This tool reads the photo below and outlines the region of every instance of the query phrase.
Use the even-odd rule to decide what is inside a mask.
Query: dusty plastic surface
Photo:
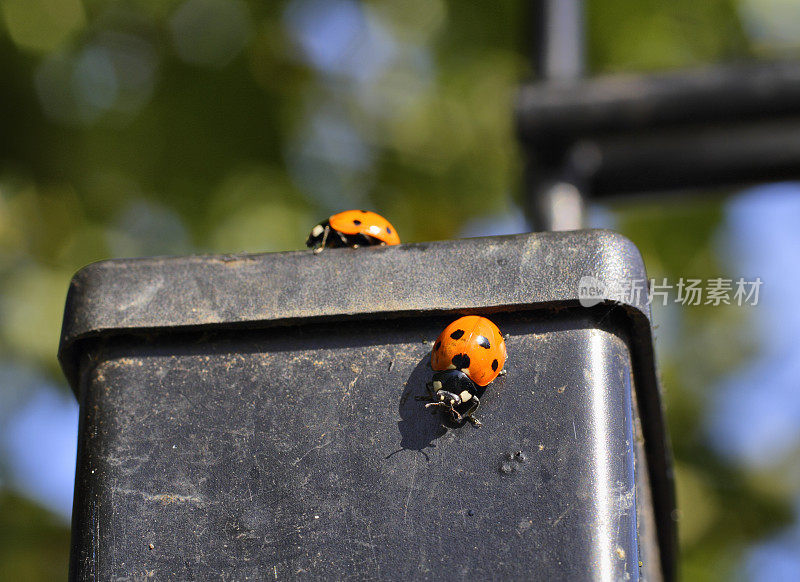
[[[673,497],[654,372],[647,306],[612,302],[585,309],[577,303],[578,280],[588,274],[608,282],[645,276],[640,257],[631,243],[607,231],[581,231],[466,240],[386,248],[228,257],[203,257],[116,261],[90,266],[75,277],[68,301],[61,350],[62,363],[82,406],[70,575],[76,581],[151,575],[159,579],[286,579],[461,579],[466,578],[609,579],[671,577],[674,550]],[[477,415],[485,426],[446,427],[417,400],[431,374],[427,360],[432,340],[457,313],[488,314],[507,335],[508,374],[489,385]]]

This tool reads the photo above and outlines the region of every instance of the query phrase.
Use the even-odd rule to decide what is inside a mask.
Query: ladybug
[[[319,253],[326,247],[349,247],[356,248],[360,246],[381,245],[399,245],[400,240],[395,228],[382,216],[373,212],[362,210],[348,210],[331,216],[313,227],[306,242],[307,246],[313,248],[315,253]]]
[[[426,399],[431,401],[426,407],[442,406],[448,410],[455,421],[460,422],[467,420],[476,426],[482,425],[473,415],[480,403],[479,393],[499,375],[504,374],[504,366],[507,356],[505,341],[500,331],[495,324],[488,319],[480,316],[471,315],[459,318],[445,328],[434,344],[431,355],[431,367],[436,372],[427,386],[429,394]]]

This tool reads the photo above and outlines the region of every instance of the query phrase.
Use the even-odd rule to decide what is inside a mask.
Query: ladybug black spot
[[[489,340],[485,336],[479,335],[478,335],[476,339],[477,344],[481,347],[485,349],[489,349],[490,348],[490,344]]]
[[[464,330],[459,329],[450,334],[451,338],[456,340],[461,338],[464,334]]]
[[[357,226],[362,224],[360,220],[353,220],[353,223]]]
[[[441,341],[437,341],[434,347],[434,351],[438,351],[441,346]]]
[[[458,354],[453,356],[451,362],[455,365],[457,369],[464,369],[469,368],[470,364],[470,359],[468,355],[464,354]]]
[[[499,365],[499,363],[497,359],[494,359],[492,362],[491,366],[493,371],[497,371],[497,369]]]
[[[387,226],[386,228],[386,232],[389,234],[393,233],[392,232],[391,228]]]
[[[368,212],[365,210],[360,210],[360,212],[365,214]]]

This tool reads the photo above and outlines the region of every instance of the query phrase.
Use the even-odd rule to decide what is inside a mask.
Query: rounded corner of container
[[[630,271],[640,271],[642,277],[646,277],[645,270],[644,260],[640,251],[634,242],[627,237],[613,230],[607,229],[597,229],[592,232],[596,233],[597,241],[602,247],[606,256],[610,260],[617,260],[625,263]]]
[[[87,264],[75,271],[70,282],[70,288],[81,288],[96,279],[99,275],[99,272],[104,270],[115,261],[112,259],[101,259]]]

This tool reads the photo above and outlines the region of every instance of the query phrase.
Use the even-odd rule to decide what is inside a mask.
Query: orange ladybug
[[[478,386],[485,387],[502,372],[507,356],[505,341],[497,326],[485,317],[470,315],[458,319],[446,327],[434,344],[431,360],[432,370],[441,371],[452,369],[460,369]]]
[[[399,245],[400,240],[395,228],[387,219],[376,213],[363,210],[348,210],[331,216],[313,227],[306,242],[307,246],[313,248],[315,253],[321,252],[325,247],[349,247],[356,248],[360,246],[379,245]]]
[[[478,392],[490,383],[499,375],[504,373],[504,366],[507,356],[505,341],[500,331],[495,324],[488,319],[480,316],[470,315],[458,319],[446,327],[434,344],[431,356],[431,368],[437,372],[427,386],[431,403],[426,407],[441,406],[447,409],[454,420],[460,422],[466,419],[480,427],[480,423],[473,415],[480,402]]]

